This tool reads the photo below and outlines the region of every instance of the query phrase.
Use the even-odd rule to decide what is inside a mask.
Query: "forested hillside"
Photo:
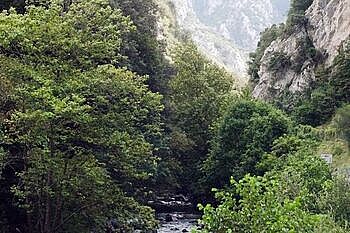
[[[186,232],[191,229],[178,227],[179,211],[201,214],[199,223],[189,222],[194,228],[193,232],[213,233],[230,232],[317,232],[349,233],[350,209],[349,169],[350,165],[350,118],[349,112],[350,42],[347,36],[335,52],[330,49],[323,53],[315,49],[319,35],[328,30],[327,17],[313,37],[301,37],[296,50],[289,50],[288,56],[282,52],[285,44],[304,32],[313,18],[308,16],[325,4],[326,9],[338,9],[340,13],[348,11],[346,1],[332,2],[292,0],[287,23],[273,26],[263,32],[256,51],[249,61],[250,87],[241,88],[235,77],[209,60],[187,36],[177,38],[178,43],[169,46],[162,38],[160,14],[156,1],[120,0],[33,0],[1,1],[0,26],[0,233],[80,233],[175,232]],[[275,92],[270,88],[266,89],[262,86],[278,77],[277,84],[292,70],[302,77],[311,68],[316,77],[307,87],[292,95],[285,89]],[[327,164],[320,154],[333,154],[333,163]],[[169,229],[161,231],[163,222],[174,222]],[[176,215],[166,212],[165,219],[161,218],[162,211],[173,211]]]

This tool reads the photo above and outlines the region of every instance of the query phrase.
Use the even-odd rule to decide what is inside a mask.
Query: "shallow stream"
[[[176,233],[191,232],[191,228],[196,229],[199,227],[197,223],[199,218],[200,218],[200,215],[195,214],[178,212],[173,212],[175,213],[161,213],[157,215],[158,220],[160,221],[160,227],[157,231],[157,233]]]

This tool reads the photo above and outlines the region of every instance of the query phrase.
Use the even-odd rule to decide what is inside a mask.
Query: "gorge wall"
[[[294,97],[302,95],[310,86],[315,80],[315,73],[318,67],[326,67],[331,65],[344,41],[350,37],[350,0],[314,0],[312,4],[307,10],[303,22],[293,26],[290,31],[282,33],[275,41],[274,40],[266,50],[261,60],[261,64],[259,70],[259,79],[252,94],[257,98],[272,101],[277,99],[281,99],[283,95],[288,95]]]
[[[249,53],[255,50],[258,41],[260,32],[273,24],[281,23],[285,20],[289,5],[289,0],[168,0],[159,4],[167,4],[169,9],[173,10],[178,28],[182,31],[186,32],[193,40],[203,53],[220,65],[240,77],[242,82],[246,82],[247,61],[249,57]],[[169,13],[172,10],[167,10],[167,17],[171,20]],[[167,24],[174,24],[174,22],[170,23]]]

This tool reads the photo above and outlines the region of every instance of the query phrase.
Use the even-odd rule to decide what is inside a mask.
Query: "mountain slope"
[[[275,23],[282,22],[285,18],[286,13],[289,6],[289,0],[280,1],[276,0],[263,1],[265,0],[170,0],[169,2],[174,8],[175,13],[178,26],[189,34],[200,49],[213,60],[230,71],[237,74],[242,77],[246,75],[246,64],[248,60],[249,52],[253,51],[259,39],[259,33],[265,28]]]

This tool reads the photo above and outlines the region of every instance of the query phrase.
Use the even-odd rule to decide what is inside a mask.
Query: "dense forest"
[[[304,13],[313,1],[293,0],[286,23],[265,30],[249,64],[250,87],[240,88],[234,76],[207,59],[187,37],[182,37],[176,45],[168,45],[158,37],[158,8],[154,1],[122,0],[25,0],[5,1],[0,2],[0,132],[0,233],[69,233],[156,232],[158,223],[149,201],[165,193],[187,195],[203,214],[199,226],[194,232],[254,232],[349,232],[350,210],[350,183],[345,165],[348,161],[350,145],[350,38],[339,50],[339,54],[330,66],[318,68],[317,79],[312,87],[291,108],[286,108],[278,102],[270,103],[254,99],[250,90],[259,81],[258,68],[265,50],[277,36],[289,33],[304,22]],[[319,155],[326,151],[339,159],[338,167],[329,166]],[[270,68],[279,69],[286,64],[283,56],[277,56]],[[306,55],[316,59],[317,52],[308,50]]]

